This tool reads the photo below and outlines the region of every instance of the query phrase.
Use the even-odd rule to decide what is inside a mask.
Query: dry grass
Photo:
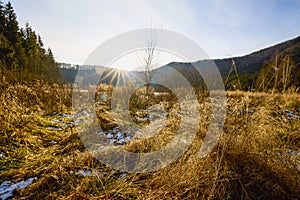
[[[0,181],[25,179],[29,177],[37,177],[36,181],[25,189],[16,191],[14,196],[18,199],[24,197],[31,199],[297,199],[300,195],[300,157],[291,152],[300,152],[300,119],[292,118],[288,121],[283,109],[294,111],[300,109],[300,94],[278,94],[231,92],[227,92],[227,115],[224,129],[218,144],[210,155],[201,160],[197,155],[209,123],[210,113],[210,106],[208,98],[203,98],[200,103],[201,110],[200,127],[197,137],[190,148],[180,159],[168,166],[155,172],[140,174],[129,173],[125,175],[104,165],[91,156],[86,150],[71,125],[61,131],[48,130],[48,126],[61,126],[53,121],[58,116],[46,116],[45,114],[53,111],[62,112],[68,112],[70,99],[67,89],[42,83],[37,83],[32,86],[28,85],[2,85],[1,93],[0,122],[0,152],[4,155],[0,159]],[[146,140],[128,144],[127,148],[136,151],[149,151]],[[79,174],[85,170],[91,170],[91,176],[83,176]],[[151,146],[150,151],[155,147]]]

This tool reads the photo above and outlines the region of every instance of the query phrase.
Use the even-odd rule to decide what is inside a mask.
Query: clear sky
[[[123,32],[146,27],[161,27],[179,32],[189,37],[198,43],[207,53],[212,58],[219,58],[244,55],[271,45],[300,36],[300,0],[294,0],[83,0],[12,0],[19,21],[22,27],[27,21],[42,38],[46,46],[51,47],[57,61],[78,64],[82,64],[90,53],[100,44],[113,36]]]

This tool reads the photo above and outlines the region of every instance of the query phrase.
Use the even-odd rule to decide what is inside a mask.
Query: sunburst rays
[[[134,72],[128,71],[124,69],[118,68],[110,68],[110,71],[105,74],[103,73],[104,76],[101,77],[100,82],[102,81],[106,81],[109,84],[116,86],[123,86],[129,84],[138,84],[140,85],[145,83],[145,79],[144,81],[141,76],[140,78],[136,72]]]

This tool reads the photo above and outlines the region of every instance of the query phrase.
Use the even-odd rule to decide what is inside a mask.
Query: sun
[[[117,86],[122,85],[124,85],[126,81],[126,70],[121,68],[118,68],[112,67],[107,70],[108,72],[103,77],[102,76],[100,81],[103,80],[109,81],[109,84]]]

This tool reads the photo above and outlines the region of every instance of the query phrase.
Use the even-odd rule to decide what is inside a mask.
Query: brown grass
[[[0,159],[0,183],[6,180],[18,180],[30,177],[37,177],[36,181],[26,189],[15,191],[15,198],[25,197],[31,199],[297,199],[300,195],[300,157],[290,152],[300,151],[300,120],[293,118],[289,121],[283,112],[284,108],[293,111],[300,109],[300,95],[295,93],[291,94],[277,94],[234,92],[227,92],[227,115],[224,129],[218,144],[208,156],[201,159],[196,155],[199,150],[209,122],[210,114],[210,108],[209,99],[205,98],[201,101],[201,108],[200,129],[197,137],[190,148],[180,159],[168,166],[155,172],[138,174],[130,173],[125,175],[104,165],[89,154],[82,144],[74,128],[70,126],[62,131],[47,130],[47,126],[61,126],[52,120],[58,117],[44,115],[53,111],[62,112],[70,112],[70,98],[69,89],[40,82],[31,85],[17,85],[2,84],[1,95],[0,120],[0,152],[5,153]],[[150,151],[145,145],[148,141],[139,141],[135,143],[128,144],[127,148],[139,151]],[[83,170],[91,170],[92,176],[83,176],[77,173]],[[50,141],[57,141],[52,145]]]

